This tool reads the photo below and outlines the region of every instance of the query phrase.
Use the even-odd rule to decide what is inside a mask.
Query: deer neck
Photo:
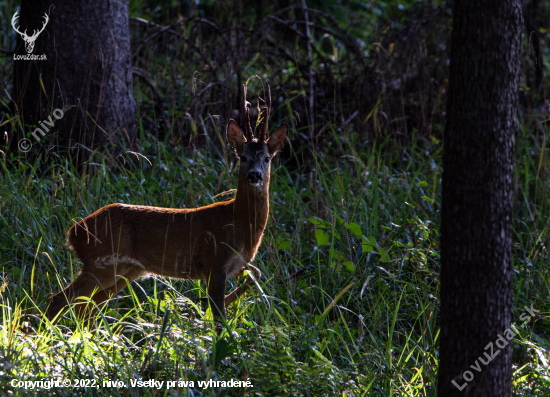
[[[237,231],[239,230],[244,240],[244,249],[248,252],[254,252],[260,241],[262,235],[267,223],[269,207],[269,170],[262,184],[257,187],[250,186],[244,175],[240,174],[239,177],[236,196],[234,206],[234,220]]]

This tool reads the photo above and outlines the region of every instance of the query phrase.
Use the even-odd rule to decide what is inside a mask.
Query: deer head
[[[265,107],[258,116],[260,125],[258,139],[254,138],[250,120],[248,107],[249,103],[246,100],[246,88],[243,84],[243,102],[241,110],[243,131],[234,120],[230,120],[227,127],[227,140],[240,158],[240,174],[245,177],[249,184],[254,187],[260,186],[269,173],[271,159],[283,146],[287,136],[288,128],[285,124],[281,126],[266,140],[268,129],[268,121],[271,109],[270,87],[268,90]]]
[[[18,17],[18,10],[14,15],[11,22],[14,29],[17,33],[19,33],[24,41],[26,50],[28,54],[32,53],[34,49],[34,45],[36,40],[40,33],[44,30],[46,26],[49,21],[49,18],[47,14],[44,15],[45,20],[42,27],[39,31],[35,30],[32,36],[28,36],[26,32],[20,32],[16,26],[16,20]]]

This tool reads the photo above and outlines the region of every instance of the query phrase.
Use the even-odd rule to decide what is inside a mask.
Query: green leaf
[[[332,228],[332,225],[328,222],[313,218],[308,218],[309,221],[317,226],[321,228],[326,228],[324,229]]]
[[[376,247],[376,242],[372,236],[371,236],[367,238],[363,236],[362,239],[362,251],[367,253],[373,251],[374,247]]]
[[[389,255],[388,254],[383,248],[379,247],[378,249],[378,253],[380,254],[382,260],[385,261],[390,261]]]
[[[340,225],[345,223],[344,219],[343,219],[340,217],[336,216],[335,219],[338,222],[336,223]]]
[[[282,238],[278,238],[277,241],[277,250],[289,250],[290,248],[290,241],[287,239]]]
[[[327,245],[329,241],[329,235],[322,230],[318,229],[316,230],[315,231],[315,236],[317,243],[318,247],[319,246]]]
[[[418,186],[421,187],[427,187],[428,185],[426,181],[422,181],[418,183]]]
[[[353,272],[354,271],[356,266],[355,265],[354,263],[348,260],[347,260],[343,262],[343,265],[351,272]]]
[[[315,225],[319,226],[320,228],[327,229],[332,229],[332,224],[331,226],[330,222],[319,220],[321,219],[309,218],[308,217],[308,221],[309,221]]]
[[[345,227],[350,230],[353,235],[359,238],[362,238],[362,233],[360,225],[356,223],[352,223],[348,224],[345,224]]]
[[[364,244],[363,242],[362,247],[362,251],[368,253],[372,251],[373,251],[374,247],[368,244]]]

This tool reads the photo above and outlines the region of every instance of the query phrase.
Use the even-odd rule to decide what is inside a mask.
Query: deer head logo
[[[11,22],[13,27],[15,31],[21,35],[24,41],[26,50],[29,55],[33,52],[35,42],[39,35],[44,30],[46,26],[49,21],[49,18],[47,14],[44,15],[45,20],[42,27],[39,31],[35,30],[32,36],[28,36],[26,32],[20,32],[16,26],[16,21],[18,17],[18,10],[14,15]]]

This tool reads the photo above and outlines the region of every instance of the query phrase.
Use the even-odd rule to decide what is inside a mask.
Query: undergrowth
[[[53,379],[68,380],[85,379],[96,381],[83,388],[55,388],[57,394],[126,395],[127,387],[141,395],[159,395],[155,387],[131,387],[136,380],[182,381],[170,391],[186,395],[348,395],[435,395],[438,359],[439,262],[440,146],[419,139],[407,148],[392,147],[391,141],[356,143],[352,135],[328,131],[331,140],[349,155],[334,158],[328,149],[316,156],[311,166],[294,167],[292,158],[276,160],[272,169],[269,224],[254,264],[263,271],[260,285],[228,309],[228,321],[220,335],[198,299],[206,294],[202,282],[151,277],[134,282],[115,298],[88,324],[69,311],[53,326],[41,316],[47,298],[72,280],[80,267],[77,257],[65,247],[65,232],[76,221],[109,203],[117,202],[178,208],[200,206],[230,198],[236,185],[235,158],[211,145],[191,151],[162,144],[153,136],[142,131],[141,142],[152,142],[138,155],[128,152],[114,159],[97,152],[80,173],[68,162],[56,161],[46,168],[27,163],[24,158],[3,158],[0,193],[0,263],[2,267],[0,341],[0,382],[4,393],[34,394],[36,390],[13,387],[11,381]],[[521,330],[514,344],[514,386],[519,395],[529,395],[534,390],[547,388],[548,326],[544,316],[548,311],[547,230],[545,156],[532,154],[527,129],[518,134],[517,188],[529,201],[516,200],[514,315],[516,322],[525,305],[533,304],[542,314]],[[198,381],[231,381],[250,381],[250,387],[199,387]],[[241,280],[231,280],[228,291]]]

